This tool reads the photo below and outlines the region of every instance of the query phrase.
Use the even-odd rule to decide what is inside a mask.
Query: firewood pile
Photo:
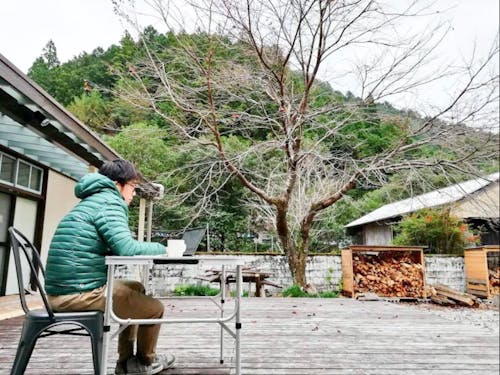
[[[475,307],[479,307],[483,308],[485,306],[481,299],[471,294],[465,293],[460,292],[454,289],[440,284],[429,286],[427,288],[427,294],[432,302],[440,305],[451,306],[455,305],[464,306]]]
[[[497,267],[496,270],[489,269],[489,277],[490,289],[492,294],[500,294],[500,267]]]
[[[354,282],[355,286],[354,290],[358,293],[374,293],[379,296],[388,297],[399,297],[420,298],[425,297],[424,279],[423,266],[418,259],[418,254],[406,251],[384,251],[382,252],[366,252],[353,254],[353,266]]]

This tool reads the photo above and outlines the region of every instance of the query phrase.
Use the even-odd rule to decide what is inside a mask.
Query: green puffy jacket
[[[62,220],[57,228],[49,249],[46,271],[45,288],[48,295],[62,295],[78,293],[95,289],[105,284],[107,280],[107,269],[105,265],[105,256],[113,254],[122,256],[143,255],[157,255],[166,253],[164,246],[158,243],[149,243],[136,241],[132,237],[128,225],[128,209],[115,184],[107,177],[97,173],[92,173],[84,176],[75,187],[75,197],[82,199]]]

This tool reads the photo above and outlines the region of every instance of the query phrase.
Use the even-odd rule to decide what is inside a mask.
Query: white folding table
[[[105,261],[108,268],[107,281],[106,307],[104,317],[104,333],[102,357],[100,375],[106,375],[107,361],[110,339],[116,336],[129,325],[152,324],[197,323],[216,323],[220,325],[220,363],[223,363],[223,334],[225,330],[235,341],[235,375],[241,375],[240,335],[241,325],[240,315],[241,311],[242,277],[242,268],[243,262],[241,258],[226,256],[197,256],[176,258],[163,256],[107,256]],[[150,267],[157,264],[173,264],[196,265],[202,263],[222,267],[222,273],[220,299],[220,303],[216,303],[220,310],[220,317],[209,317],[185,319],[171,319],[167,318],[155,319],[122,319],[117,316],[112,309],[113,297],[111,291],[113,290],[115,267],[121,265],[134,265]],[[236,267],[236,287],[235,306],[232,312],[225,314],[224,305],[226,297],[225,292],[225,267]],[[111,322],[119,323],[119,327],[115,332],[111,332]],[[234,320],[235,325],[233,330],[228,324]]]

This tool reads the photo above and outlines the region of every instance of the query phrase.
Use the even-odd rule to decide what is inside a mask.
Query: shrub
[[[337,291],[322,291],[324,292],[319,292],[317,296],[320,298],[337,298],[339,295]]]
[[[197,285],[180,285],[175,288],[174,293],[177,296],[214,296],[220,293],[220,290],[215,288],[210,288],[209,286]]]
[[[282,293],[281,293],[283,297],[288,297],[311,298],[337,298],[338,296],[338,292],[334,291],[326,291],[320,292],[317,294],[309,294],[302,290],[302,288],[298,285],[293,285],[283,290]]]
[[[282,293],[281,293],[283,297],[309,297],[310,295],[303,291],[299,285],[293,285],[283,290]]]
[[[393,244],[397,245],[412,246],[426,246],[433,252],[439,254],[450,254],[463,255],[463,251],[464,247],[478,244],[480,240],[480,236],[471,229],[467,224],[457,217],[450,215],[449,210],[424,209],[403,218],[399,225],[394,228],[400,233],[393,239]]]

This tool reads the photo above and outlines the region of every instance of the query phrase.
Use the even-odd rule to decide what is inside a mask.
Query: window
[[[2,153],[0,153],[0,181],[17,187],[23,189],[38,193],[41,193],[43,174],[43,170],[29,163]]]
[[[42,180],[43,172],[42,170],[36,167],[32,166],[31,172],[30,185],[30,189],[36,191],[40,192],[41,190],[41,184]]]
[[[29,188],[30,172],[30,165],[24,162],[20,161],[18,163],[18,167],[16,185],[18,185],[24,187]]]
[[[15,173],[16,169],[16,159],[2,153],[0,153],[0,180],[7,183],[14,184]]]

